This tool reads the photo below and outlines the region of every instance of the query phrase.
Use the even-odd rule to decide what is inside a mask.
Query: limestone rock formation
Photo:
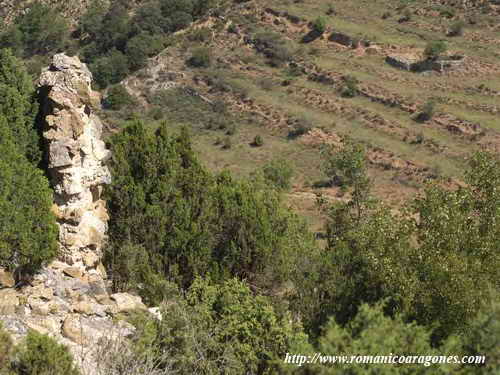
[[[92,75],[86,66],[76,57],[69,57],[63,54],[56,54],[50,66],[42,74],[38,83],[42,104],[42,115],[45,120],[44,138],[47,143],[47,156],[48,170],[55,195],[55,210],[60,230],[59,242],[65,260],[83,267],[83,260],[89,252],[100,253],[105,237],[108,218],[104,201],[100,199],[102,185],[110,183],[110,173],[104,163],[109,158],[110,154],[101,138],[102,124],[92,109],[99,104],[99,94],[91,89]]]
[[[38,272],[28,284],[20,283],[16,286],[11,274],[0,268],[0,321],[10,333],[15,343],[19,343],[30,329],[49,335],[69,348],[84,375],[100,375],[107,372],[97,371],[96,358],[106,350],[101,344],[102,340],[123,343],[136,329],[121,319],[122,314],[137,309],[147,309],[140,297],[124,293],[111,294],[105,270],[101,262],[101,250],[104,245],[108,218],[104,202],[101,198],[102,185],[110,182],[110,173],[104,163],[110,154],[101,138],[102,125],[92,109],[99,104],[99,95],[91,90],[92,74],[78,58],[59,54],[53,57],[52,63],[42,74],[39,81],[39,92],[45,129],[43,129],[46,148],[48,172],[54,192],[54,211],[57,215],[60,232],[59,240],[62,256]],[[158,316],[158,310],[151,310],[153,316]]]

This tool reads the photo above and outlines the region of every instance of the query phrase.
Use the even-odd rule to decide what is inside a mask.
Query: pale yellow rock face
[[[14,287],[15,283],[15,281],[13,275],[9,272],[1,268],[0,269],[0,289],[1,287],[5,287],[9,288]]]
[[[102,186],[111,182],[110,172],[104,163],[111,157],[102,139],[102,125],[99,119],[94,113],[94,108],[99,105],[100,95],[91,89],[92,75],[85,64],[76,57],[70,57],[63,54],[58,54],[53,57],[51,65],[43,71],[38,83],[41,92],[42,108],[45,119],[44,137],[48,145],[48,161],[49,173],[54,191],[55,206],[53,210],[56,214],[60,230],[59,241],[64,256],[63,260],[71,264],[84,262],[83,255],[93,251],[99,257],[106,237],[108,216],[105,203],[101,198]]]

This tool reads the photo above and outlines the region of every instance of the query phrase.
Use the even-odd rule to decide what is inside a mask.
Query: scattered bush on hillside
[[[199,68],[206,68],[210,66],[211,62],[211,54],[209,49],[205,47],[199,47],[194,50],[191,57],[187,60],[188,65],[192,67]]]
[[[461,20],[454,22],[450,27],[450,29],[448,35],[451,36],[462,36],[463,34],[464,29],[465,25],[465,22]]]
[[[424,53],[425,56],[430,59],[436,59],[442,55],[447,50],[447,46],[445,42],[443,41],[430,41],[426,46]]]
[[[435,101],[431,100],[428,100],[422,107],[422,109],[420,113],[416,116],[416,120],[419,122],[425,122],[431,120],[434,115],[436,106]]]
[[[351,98],[352,98],[358,95],[358,86],[357,86],[359,82],[355,77],[348,75],[347,75],[343,77],[343,84],[341,88],[340,93],[342,97]]]
[[[81,18],[79,25],[80,45],[85,62],[89,63],[92,71],[97,78],[99,84],[103,89],[109,84],[113,84],[119,82],[129,70],[134,71],[140,69],[145,65],[147,57],[155,54],[163,48],[167,36],[174,32],[185,28],[194,21],[206,14],[211,9],[220,5],[220,1],[216,0],[209,1],[201,0],[165,0],[160,2],[152,1],[146,2],[139,7],[132,18],[126,4],[118,0],[113,0],[108,9],[98,2],[94,2]],[[196,66],[206,66],[207,60],[203,59],[194,62]],[[118,72],[113,72],[109,67],[118,62]],[[204,38],[206,34],[201,31],[192,33]],[[116,51],[111,57],[110,51]]]
[[[274,67],[279,67],[290,60],[293,54],[292,50],[288,42],[278,33],[263,30],[259,30],[253,37],[255,45],[258,51],[264,54],[268,60],[269,64]]]
[[[255,147],[259,147],[263,146],[264,142],[264,141],[261,135],[256,135],[253,140],[252,145]]]
[[[305,118],[299,118],[294,121],[291,128],[288,133],[288,137],[293,139],[301,136],[306,134],[313,128],[313,124],[312,123],[309,119],[304,117]]]
[[[326,19],[323,17],[317,17],[312,24],[313,30],[317,33],[321,35],[322,34],[326,31]]]

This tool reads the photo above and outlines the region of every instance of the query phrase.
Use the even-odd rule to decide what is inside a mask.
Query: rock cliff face
[[[19,342],[31,329],[47,334],[69,347],[84,375],[102,375],[109,373],[102,369],[103,361],[98,360],[105,350],[102,345],[103,340],[124,343],[123,339],[134,333],[134,327],[118,318],[121,314],[131,310],[146,309],[140,298],[126,293],[111,293],[105,270],[101,262],[101,251],[104,244],[108,218],[104,202],[100,197],[103,184],[110,183],[110,174],[104,163],[110,154],[101,138],[102,125],[91,109],[99,104],[99,95],[91,90],[91,74],[85,65],[76,58],[61,54],[54,56],[52,63],[42,74],[39,81],[39,91],[45,138],[48,170],[54,191],[54,208],[59,222],[61,256],[35,275],[30,285],[16,285],[11,274],[0,268],[0,321],[11,334],[15,342]]]
[[[76,57],[69,57],[63,54],[54,55],[52,63],[41,75],[39,85],[42,104],[42,115],[45,120],[45,128],[43,134],[47,144],[47,154],[48,170],[55,195],[54,211],[57,217],[60,230],[60,244],[64,260],[71,264],[82,266],[85,259],[92,257],[92,253],[99,255],[105,239],[108,218],[104,201],[100,198],[103,185],[109,183],[111,179],[109,171],[104,164],[110,154],[101,138],[102,125],[98,117],[94,115],[93,108],[99,104],[99,95],[91,90],[92,75],[85,65]]]

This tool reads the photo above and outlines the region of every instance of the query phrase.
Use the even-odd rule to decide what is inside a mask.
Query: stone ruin
[[[442,56],[436,59],[427,59],[419,55],[413,54],[392,54],[387,56],[385,61],[390,65],[397,68],[409,71],[416,72],[435,71],[440,72],[444,72],[457,69],[464,64],[465,57],[461,55]]]

